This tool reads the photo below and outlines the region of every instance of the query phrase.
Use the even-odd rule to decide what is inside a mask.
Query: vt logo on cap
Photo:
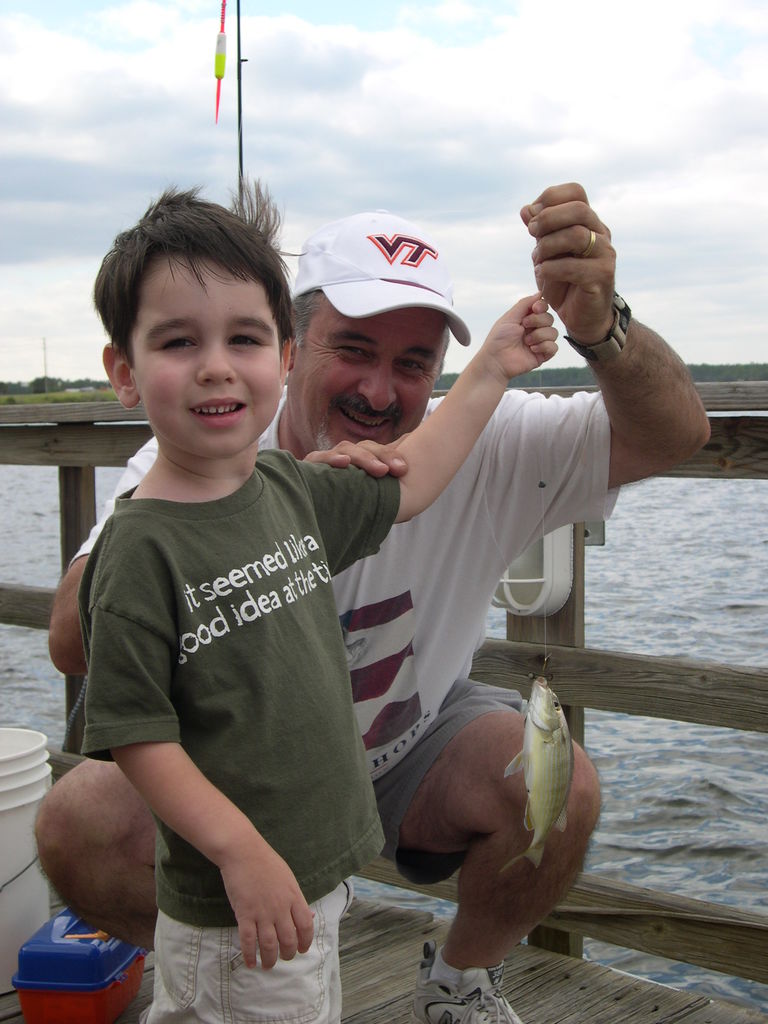
[[[405,266],[418,267],[427,255],[435,259],[438,259],[438,251],[428,243],[414,237],[397,234],[390,237],[382,234],[368,235],[368,239],[378,247],[390,264],[394,264],[401,252],[406,249],[405,254],[399,262]]]
[[[356,214],[326,225],[306,240],[299,258],[294,290],[294,298],[319,289],[339,313],[349,318],[363,318],[409,307],[434,309],[443,313],[449,328],[461,344],[470,345],[470,333],[466,323],[454,311],[451,279],[437,247],[426,240],[420,227],[385,210]]]

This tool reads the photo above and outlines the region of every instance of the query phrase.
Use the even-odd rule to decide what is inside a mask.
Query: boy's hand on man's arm
[[[332,449],[312,452],[307,455],[304,461],[327,464],[336,468],[342,468],[352,465],[362,469],[374,477],[382,477],[386,475],[401,476],[407,471],[407,465],[403,457],[397,454],[396,449],[402,438],[388,445],[384,445],[371,441],[356,443],[349,441],[341,441]]]

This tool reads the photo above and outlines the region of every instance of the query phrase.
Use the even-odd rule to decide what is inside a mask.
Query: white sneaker
[[[455,986],[428,977],[435,960],[436,944],[431,941],[424,944],[424,957],[420,965],[419,978],[415,992],[412,1010],[412,1021],[416,1024],[523,1024],[500,990],[504,964],[489,968],[473,968],[463,971],[461,985]]]

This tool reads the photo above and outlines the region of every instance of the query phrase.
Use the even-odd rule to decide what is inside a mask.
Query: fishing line
[[[538,485],[540,504],[540,517],[542,581],[544,581],[546,568],[545,551],[545,535],[544,522],[546,510],[546,505],[544,492],[547,485],[543,472],[544,454],[543,448],[545,440],[544,423],[544,404],[546,399],[543,393],[544,384],[543,371],[543,363],[537,367],[536,375],[538,379],[539,393],[538,400],[539,404],[538,413],[539,426],[538,471],[539,480]],[[547,638],[547,629],[548,609],[545,603],[543,621],[543,646],[544,654],[541,673],[545,678],[549,657]]]
[[[74,727],[79,711],[85,700],[87,681],[87,677],[83,677],[79,693],[67,719],[63,742],[63,749],[67,751],[71,732]]]
[[[0,885],[0,893],[2,893],[6,888],[23,875],[38,862],[38,855],[36,854],[30,862],[23,868],[13,876]]]

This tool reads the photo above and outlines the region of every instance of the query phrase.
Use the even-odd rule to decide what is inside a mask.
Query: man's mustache
[[[331,407],[362,416],[375,419],[375,418],[388,419],[398,423],[402,416],[402,410],[398,402],[391,403],[383,410],[374,409],[361,395],[353,395],[349,396],[338,396],[332,400]]]

